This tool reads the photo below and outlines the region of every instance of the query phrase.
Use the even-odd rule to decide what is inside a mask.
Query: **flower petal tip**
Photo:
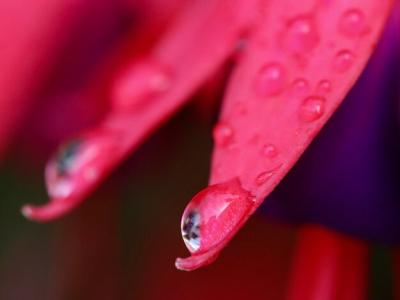
[[[64,215],[74,207],[69,203],[64,202],[66,201],[60,201],[58,202],[54,201],[50,201],[49,203],[39,206],[29,204],[25,205],[21,208],[21,214],[26,218],[33,221],[40,222],[46,222],[54,220]]]
[[[218,248],[207,252],[202,254],[194,255],[191,256],[186,258],[177,258],[175,262],[175,266],[178,270],[187,271],[192,271],[202,267],[210,264],[214,262],[217,258],[221,249]]]
[[[27,219],[31,219],[32,215],[32,209],[31,205],[24,205],[21,209],[21,214]]]

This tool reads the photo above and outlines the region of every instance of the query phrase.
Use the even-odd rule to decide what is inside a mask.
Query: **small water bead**
[[[283,42],[285,47],[289,50],[295,53],[303,53],[308,52],[312,50],[316,47],[319,42],[319,35],[315,26],[313,18],[308,16],[301,16],[295,18],[288,22]]]
[[[135,64],[126,72],[120,75],[115,84],[112,93],[112,100],[115,107],[122,108],[127,108],[138,105],[148,98],[150,96],[167,91],[171,85],[171,76],[163,67],[153,62],[144,61]]]
[[[228,145],[232,142],[234,136],[234,132],[231,126],[223,122],[220,122],[214,127],[213,132],[213,136],[215,143],[219,146],[224,147]]]
[[[308,122],[312,122],[317,120],[324,114],[325,104],[326,101],[325,98],[317,96],[311,96],[307,98],[303,101],[303,102],[300,109],[300,117],[303,121]]]
[[[366,31],[366,19],[364,14],[361,10],[357,9],[349,9],[342,15],[339,21],[339,31],[345,35],[352,37],[361,35],[365,33]]]
[[[322,80],[318,83],[317,88],[317,93],[321,95],[326,95],[330,93],[332,89],[332,83],[328,80]]]
[[[238,179],[234,179],[227,182],[211,185],[194,196],[184,211],[181,224],[181,232],[186,245],[191,253],[200,254],[206,252],[222,242],[225,238],[230,236],[231,233],[249,213],[254,204],[254,197],[242,187]]]
[[[263,172],[258,175],[255,180],[255,184],[258,186],[260,186],[264,184],[274,175],[274,171],[266,171],[268,172]]]
[[[309,84],[307,80],[302,78],[299,78],[292,82],[292,84],[291,91],[294,97],[303,97],[309,93]]]
[[[267,144],[263,146],[262,150],[262,154],[267,157],[270,158],[276,157],[277,153],[278,154],[277,150],[275,146],[271,144]]]
[[[285,77],[285,70],[280,64],[276,63],[270,63],[260,68],[258,72],[255,83],[257,92],[259,96],[265,97],[269,96],[278,95],[283,89],[285,85],[286,78]]]
[[[333,65],[334,69],[340,72],[344,72],[348,70],[354,64],[355,58],[354,54],[349,50],[342,50],[337,53],[335,57],[334,56]]]

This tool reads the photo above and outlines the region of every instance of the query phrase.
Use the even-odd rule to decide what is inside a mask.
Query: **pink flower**
[[[65,143],[47,164],[45,174],[50,202],[42,206],[25,205],[21,211],[29,220],[48,221],[64,215],[76,207],[135,149],[155,130],[189,100],[191,95],[212,78],[218,79],[218,72],[228,72],[227,63],[231,58],[234,62],[218,122],[213,131],[215,144],[208,187],[195,196],[186,209],[182,218],[182,234],[191,256],[185,259],[177,259],[176,265],[179,269],[192,270],[212,262],[289,171],[340,104],[361,73],[376,45],[393,5],[391,0],[347,0],[329,1],[259,0],[239,1],[210,0],[170,4],[167,20],[156,24],[144,22],[136,32],[138,47],[133,52],[123,51],[132,44],[130,35],[125,45],[118,50],[112,60],[107,79],[96,81],[109,87],[108,110],[100,122]],[[158,33],[165,24],[169,26],[162,35]],[[172,12],[174,7],[181,8],[175,16]]]

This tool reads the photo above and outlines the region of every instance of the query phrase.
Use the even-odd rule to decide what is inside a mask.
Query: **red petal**
[[[289,300],[317,300],[321,299],[344,300],[361,300],[367,298],[369,259],[369,251],[367,244],[316,226],[307,225],[300,229],[299,235],[299,239],[292,268],[287,298]]]
[[[158,126],[188,100],[190,96],[207,78],[211,76],[232,52],[237,40],[253,19],[254,5],[256,0],[243,2],[238,0],[228,2],[221,0],[217,0],[204,2],[199,0],[194,3],[191,1],[161,42],[155,47],[151,56],[142,64],[133,66],[129,76],[118,82],[114,93],[119,99],[113,99],[114,109],[99,128],[92,131],[90,135],[103,141],[99,145],[91,138],[85,143],[100,149],[96,156],[73,172],[69,179],[73,184],[72,190],[63,196],[52,198],[47,205],[40,207],[28,206],[22,209],[27,218],[44,221],[56,218],[77,206],[114,167],[136,147]],[[91,180],[85,180],[84,175],[88,167],[93,168],[96,174],[95,178]],[[132,85],[136,90],[129,89],[126,85]],[[154,80],[150,84],[147,80]],[[87,136],[82,139],[87,140]]]
[[[223,107],[220,122],[214,130],[215,146],[210,184],[229,182],[233,178],[239,178],[242,187],[256,198],[250,213],[233,218],[237,226],[229,225],[233,232],[225,232],[225,241],[221,244],[226,244],[249,216],[275,187],[295,163],[341,102],[362,71],[379,37],[390,10],[392,1],[372,0],[305,1],[289,0],[267,1],[255,33],[249,43],[248,52],[242,58],[242,62],[235,71]],[[220,239],[220,233],[217,232],[203,239]],[[244,202],[248,199],[237,199]],[[202,264],[197,262],[196,267]]]

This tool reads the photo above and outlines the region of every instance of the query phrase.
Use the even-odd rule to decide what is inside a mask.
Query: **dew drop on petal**
[[[294,81],[293,82],[291,88],[292,95],[296,97],[303,97],[309,93],[309,84],[307,80],[302,78],[299,78]]]
[[[330,93],[332,89],[332,83],[328,80],[322,80],[318,83],[317,88],[317,93],[321,95],[326,95]]]
[[[317,96],[310,96],[304,100],[300,108],[300,119],[306,122],[312,122],[317,120],[323,115],[324,111],[325,102],[325,98]]]
[[[172,82],[171,78],[164,68],[157,64],[152,62],[140,62],[133,66],[119,77],[115,82],[111,97],[114,106],[118,108],[128,108],[139,103],[141,103],[140,100],[145,100],[150,96],[167,91],[170,87]]]
[[[357,9],[350,9],[345,12],[344,12],[339,21],[339,30],[342,34],[353,37],[356,36],[364,34],[366,31],[366,23],[365,16],[361,10]]]
[[[319,36],[317,30],[315,26],[312,18],[307,16],[301,16],[296,18],[295,18],[288,22],[283,41],[286,48],[290,51],[296,53],[303,53],[308,52],[314,49],[317,45],[319,41]]]
[[[270,63],[260,68],[256,76],[255,83],[256,92],[263,97],[276,95],[280,93],[283,89],[285,84],[285,70],[280,64],[276,63]]]
[[[221,122],[214,127],[213,133],[213,137],[215,142],[218,146],[224,147],[228,145],[232,142],[234,134],[232,127],[225,123]]]
[[[335,57],[334,56],[333,65],[334,69],[338,71],[339,72],[344,72],[346,71],[354,64],[355,58],[354,54],[349,50],[342,50],[337,53]]]
[[[275,146],[271,144],[267,144],[263,146],[262,150],[262,154],[267,157],[269,158],[273,158],[274,157],[278,154],[277,150]]]
[[[230,181],[210,186],[195,195],[184,211],[181,223],[181,230],[183,239],[190,252],[198,254],[206,252],[227,238],[246,216],[254,204],[254,197],[242,187],[238,179],[235,179]]]
[[[267,182],[274,174],[274,171],[266,171],[268,172],[263,172],[258,175],[255,180],[255,184],[258,186],[260,186]]]

